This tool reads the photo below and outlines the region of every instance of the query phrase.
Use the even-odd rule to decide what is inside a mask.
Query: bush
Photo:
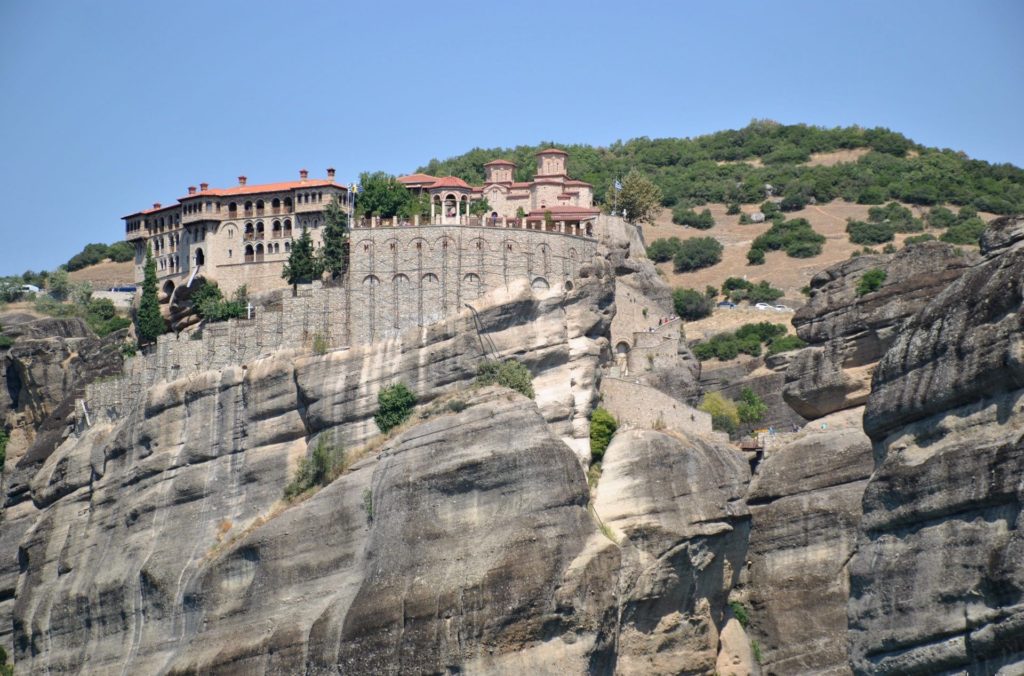
[[[98,336],[103,337],[115,331],[131,326],[131,320],[126,317],[117,316],[116,308],[110,299],[91,299],[86,307],[86,323]]]
[[[770,219],[779,214],[780,216],[781,210],[778,204],[772,201],[768,200],[761,204],[760,210],[764,215],[766,219]]]
[[[754,250],[759,249],[763,251],[772,250],[785,250],[790,257],[807,258],[815,256],[821,253],[822,245],[827,241],[825,237],[815,232],[808,221],[802,218],[775,221],[770,229],[755,239],[750,249]],[[748,260],[752,260],[752,254],[748,252]]]
[[[680,206],[673,210],[672,217],[673,223],[692,227],[698,229],[704,230],[709,229],[716,224],[709,209],[705,209],[699,214],[686,207]]]
[[[0,333],[0,349],[6,349],[12,346],[15,340],[9,336]]]
[[[857,203],[865,205],[875,205],[883,203],[888,196],[888,191],[880,186],[869,186],[860,192],[857,198]]]
[[[924,227],[923,221],[915,218],[910,210],[896,202],[891,202],[882,207],[873,207],[869,209],[868,218],[869,223],[881,223],[888,224],[896,232],[920,232]]]
[[[678,288],[673,293],[673,301],[675,313],[685,320],[698,320],[708,316],[712,313],[712,301],[703,294],[693,289],[685,288]]]
[[[947,228],[955,224],[958,218],[947,208],[940,206],[936,206],[931,208],[926,218],[929,225],[934,228],[943,229]]]
[[[685,272],[709,267],[721,261],[723,247],[716,239],[709,237],[687,239],[682,243],[674,257],[674,268],[676,272]]]
[[[877,223],[858,221],[849,221],[846,228],[850,242],[858,244],[877,244],[885,242],[892,241],[894,237],[895,229],[889,223]]]
[[[768,406],[751,388],[747,387],[741,389],[740,399],[736,406],[740,421],[746,424],[752,424],[762,421],[768,412]]]
[[[713,429],[726,432],[731,436],[735,435],[739,425],[739,413],[734,402],[726,398],[720,392],[709,392],[703,398],[698,409],[711,415]]]
[[[535,394],[532,384],[532,376],[529,370],[521,363],[513,359],[509,359],[502,362],[491,360],[484,361],[479,367],[476,382],[481,385],[497,384],[514,390],[529,398],[534,398]]]
[[[735,333],[738,338],[745,339],[752,336],[760,342],[768,342],[775,338],[786,334],[786,326],[764,321],[756,323],[746,324],[739,328]]]
[[[678,251],[681,245],[681,240],[677,237],[672,237],[667,239],[658,239],[653,241],[647,249],[647,257],[652,261],[656,263],[666,262],[672,260]]]
[[[404,383],[399,382],[383,388],[378,395],[378,411],[375,415],[374,419],[378,427],[383,433],[387,433],[407,420],[411,415],[417,401],[416,396]]]
[[[859,297],[875,291],[881,287],[886,278],[886,274],[885,270],[878,268],[873,268],[864,273],[858,282],[856,292]]]
[[[291,482],[284,488],[284,497],[289,500],[316,486],[323,486],[335,479],[346,466],[346,453],[342,445],[334,443],[332,434],[329,441],[326,434],[321,434],[310,457],[302,459]]]
[[[793,194],[784,197],[779,205],[782,211],[797,211],[806,207],[808,201],[802,194]]]
[[[598,407],[593,411],[590,422],[590,443],[592,462],[600,462],[617,428],[617,420],[604,408]]]
[[[729,215],[734,215],[739,214],[741,210],[739,204],[735,202],[732,202],[727,205],[726,214]]]
[[[760,265],[765,263],[765,254],[764,250],[757,248],[753,248],[747,252],[748,265]]]
[[[908,237],[904,240],[904,247],[911,245],[929,241],[935,241],[936,239],[933,235],[926,233],[922,234]]]
[[[767,343],[785,334],[786,329],[783,325],[766,322],[761,322],[754,324],[747,324],[741,327],[734,333],[727,332],[715,335],[705,342],[694,345],[692,351],[699,360],[705,361],[715,357],[721,361],[727,361],[735,358],[741,353],[753,356],[760,356],[762,348],[762,343]]]
[[[9,434],[7,430],[1,427],[0,428],[0,473],[2,473],[6,457],[6,447],[9,441]]]
[[[762,281],[757,284],[752,286],[747,289],[747,299],[750,303],[769,302],[769,303],[777,300],[783,296],[784,292],[780,289],[773,287],[766,281]]]
[[[979,218],[972,217],[956,223],[948,228],[946,232],[941,235],[940,239],[945,242],[956,244],[971,244],[978,245],[980,237],[986,227],[985,223]]]
[[[206,283],[191,297],[192,304],[199,316],[207,322],[213,322],[222,321],[233,318],[241,318],[246,316],[248,303],[247,288],[243,286],[237,289],[232,300],[226,300],[218,287],[211,283]]]
[[[746,628],[749,623],[749,616],[745,607],[740,603],[736,601],[731,601],[729,605],[732,611],[733,615],[741,625],[742,627]]]
[[[770,356],[777,354],[802,348],[806,346],[806,342],[794,335],[783,335],[771,340],[768,346],[767,354]]]

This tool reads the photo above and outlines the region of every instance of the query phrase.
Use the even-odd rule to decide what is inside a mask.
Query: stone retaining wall
[[[615,416],[621,426],[648,429],[669,429],[688,434],[709,436],[713,434],[710,415],[695,409],[653,388],[629,381],[605,376],[602,380],[600,387],[602,406]]]

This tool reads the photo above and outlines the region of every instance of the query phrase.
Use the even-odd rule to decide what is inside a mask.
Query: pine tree
[[[322,269],[313,248],[312,240],[307,229],[303,227],[302,235],[293,244],[289,258],[282,271],[282,277],[293,285],[293,291],[297,291],[297,284],[302,283],[308,283],[321,274]]]
[[[349,262],[349,231],[348,218],[339,198],[335,196],[325,209],[325,227],[323,233],[323,246],[321,250],[321,262],[323,269],[331,274],[332,279],[341,276],[347,271]]]
[[[154,342],[165,330],[165,322],[160,312],[157,291],[157,282],[156,265],[151,248],[147,247],[142,294],[137,319],[138,336],[140,344]]]

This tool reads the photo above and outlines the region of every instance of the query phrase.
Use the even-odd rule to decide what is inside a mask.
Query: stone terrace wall
[[[605,376],[602,380],[600,388],[602,402],[601,405],[615,416],[621,426],[651,429],[664,428],[694,435],[710,436],[714,435],[710,415],[689,406],[650,387],[620,379]]]
[[[352,236],[352,264],[346,287],[323,288],[318,285],[300,287],[297,298],[285,294],[280,311],[259,311],[253,320],[231,320],[206,326],[200,334],[161,335],[153,352],[127,361],[124,377],[92,384],[86,390],[85,402],[91,417],[115,419],[152,384],[234,364],[242,364],[281,349],[310,350],[317,342],[328,350],[395,338],[412,328],[431,324],[457,313],[485,293],[526,278],[537,292],[562,288],[577,279],[580,266],[592,260],[598,244],[592,239],[547,232],[502,228],[454,226],[421,226],[354,230]]]

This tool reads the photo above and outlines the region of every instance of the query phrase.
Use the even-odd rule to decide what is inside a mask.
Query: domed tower
[[[507,160],[495,160],[484,164],[485,174],[485,184],[498,183],[512,183],[516,164]]]
[[[566,176],[566,168],[565,164],[568,153],[556,148],[548,148],[537,153],[537,176]]]

